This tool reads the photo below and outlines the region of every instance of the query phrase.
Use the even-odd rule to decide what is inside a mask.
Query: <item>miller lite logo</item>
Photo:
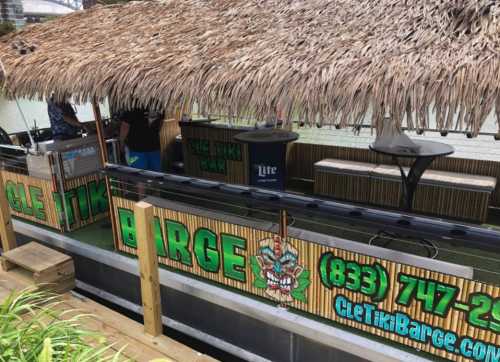
[[[262,177],[264,178],[269,176],[273,176],[277,174],[277,168],[276,166],[256,165],[256,166],[258,173],[258,177]]]

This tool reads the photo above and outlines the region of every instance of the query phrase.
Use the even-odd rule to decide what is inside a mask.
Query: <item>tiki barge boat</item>
[[[249,361],[411,361],[444,359],[456,361],[496,361],[500,359],[500,230],[498,221],[500,162],[496,133],[487,128],[500,106],[498,48],[499,41],[492,31],[497,5],[490,2],[431,1],[427,4],[383,1],[342,3],[318,1],[253,3],[242,1],[153,1],[96,7],[27,28],[0,39],[1,80],[6,96],[44,99],[49,95],[92,103],[97,134],[62,142],[50,140],[50,131],[2,136],[0,195],[5,195],[19,240],[38,240],[73,256],[78,288],[141,315],[135,205],[140,200],[153,206],[154,214],[149,220],[160,267],[163,324]],[[147,107],[164,109],[167,115],[160,131],[163,173],[122,166],[114,119],[103,120],[100,111],[104,99],[115,109]]]

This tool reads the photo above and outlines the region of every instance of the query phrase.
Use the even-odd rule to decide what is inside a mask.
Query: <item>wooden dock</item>
[[[113,353],[125,347],[122,351],[122,360],[131,360],[140,362],[161,359],[165,361],[187,361],[206,362],[215,360],[163,335],[152,337],[145,334],[143,325],[87,298],[70,291],[61,295],[62,303],[57,307],[62,311],[66,311],[61,318],[68,319],[77,314],[89,314],[93,316],[82,319],[82,327],[89,331],[95,331],[102,335],[110,345]],[[12,291],[19,291],[31,286],[30,280],[14,269],[8,272],[0,270],[0,304]]]

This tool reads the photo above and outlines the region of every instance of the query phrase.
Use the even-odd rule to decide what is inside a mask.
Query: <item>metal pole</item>
[[[59,152],[54,152],[54,161],[56,164],[56,176],[58,183],[59,193],[61,198],[62,204],[63,209],[64,209],[63,213],[65,218],[65,228],[68,233],[71,227],[69,221],[68,210],[69,210],[66,199],[65,195],[64,174],[63,169],[61,165],[61,157]]]
[[[20,113],[26,128],[32,147],[36,146],[35,145],[35,143],[30,131],[30,129],[24,114],[20,106],[17,98],[15,98],[15,102]]]
[[[107,150],[107,146],[106,142],[104,138],[104,133],[101,115],[99,105],[94,99],[92,102],[92,106],[96,123],[97,134],[100,150],[101,156],[102,166],[105,167],[108,159]],[[107,190],[109,211],[110,218],[115,246],[115,248],[118,248],[117,241],[118,235],[116,231],[116,227],[112,195],[110,181],[108,176],[105,176],[106,190]]]

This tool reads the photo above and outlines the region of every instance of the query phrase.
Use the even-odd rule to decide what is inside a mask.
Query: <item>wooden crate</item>
[[[75,284],[74,272],[75,274],[74,264],[72,258],[66,255],[35,242],[31,242],[27,244],[11,250],[4,253],[0,259],[2,268],[5,272],[11,270],[29,281],[37,287],[59,293],[65,292],[74,288]]]

